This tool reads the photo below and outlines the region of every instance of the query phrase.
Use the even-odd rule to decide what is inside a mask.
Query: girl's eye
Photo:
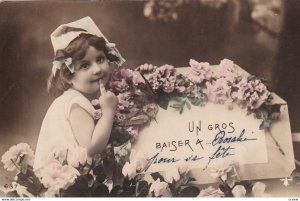
[[[80,65],[80,68],[82,69],[86,69],[90,66],[86,63],[84,63]]]

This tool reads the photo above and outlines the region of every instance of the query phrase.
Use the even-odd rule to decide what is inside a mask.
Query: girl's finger
[[[104,85],[102,79],[99,80],[100,91],[101,95],[107,92],[106,91],[106,90]]]

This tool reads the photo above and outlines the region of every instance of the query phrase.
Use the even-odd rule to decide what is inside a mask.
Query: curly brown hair
[[[103,51],[108,60],[112,62],[115,61],[119,61],[118,57],[110,53],[108,48],[107,48],[105,39],[102,37],[97,37],[99,36],[83,33],[77,37],[69,43],[69,44],[66,48],[56,51],[56,56],[55,54],[54,60],[62,60],[71,57],[73,62],[84,58],[86,54],[87,49],[91,46],[98,50]],[[52,96],[57,97],[61,95],[65,91],[71,87],[70,80],[72,79],[73,75],[64,63],[61,68],[57,70],[56,75],[51,74],[48,79],[47,87],[48,91]]]

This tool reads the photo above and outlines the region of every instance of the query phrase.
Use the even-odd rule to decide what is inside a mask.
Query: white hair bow
[[[71,57],[61,60],[54,60],[53,63],[52,72],[53,76],[55,76],[58,69],[61,69],[62,65],[65,64],[71,73],[74,73],[75,69],[74,68],[74,64],[72,62],[72,58]]]

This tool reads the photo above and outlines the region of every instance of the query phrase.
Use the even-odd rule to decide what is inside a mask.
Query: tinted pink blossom
[[[200,84],[204,82],[205,80],[209,80],[211,77],[211,71],[209,63],[205,62],[202,62],[200,63],[195,60],[192,59],[191,58],[189,63],[191,67],[186,71],[185,76],[186,77],[193,83],[196,84]]]
[[[206,84],[207,90],[206,88],[206,93],[209,101],[218,104],[223,104],[226,102],[231,102],[231,95],[230,97],[231,92],[231,88],[232,87],[228,86],[228,82],[227,79],[223,78],[220,78],[216,80],[211,82],[207,82]]]
[[[9,150],[5,152],[2,156],[1,162],[4,164],[4,168],[8,170],[8,171],[12,171],[17,170],[17,167],[14,165],[20,165],[21,160],[25,155],[27,159],[27,164],[32,166],[33,165],[34,155],[33,151],[28,144],[24,143],[20,143],[18,144],[13,146],[9,148]]]
[[[262,80],[252,80],[248,82],[245,78],[236,86],[238,86],[238,90],[236,94],[236,97],[237,101],[241,106],[246,107],[250,109],[255,109],[259,107],[267,100],[271,93],[267,90],[267,87],[260,81]]]
[[[54,162],[50,164],[49,164],[42,169],[40,177],[41,177],[41,181],[44,185],[47,188],[62,189],[66,190],[67,188],[75,183],[75,179],[81,174],[76,169],[69,165],[63,165],[58,162]]]
[[[117,95],[118,101],[118,109],[121,110],[125,110],[123,109],[128,108],[134,105],[134,103],[131,97],[129,92],[124,92],[126,93],[121,93]]]
[[[234,62],[230,60],[226,59],[223,59],[220,63],[218,67],[216,69],[215,74],[215,78],[224,78],[232,85],[240,81],[242,77],[241,73],[237,71],[234,65]]]
[[[156,91],[160,89],[167,93],[170,93],[174,91],[176,79],[176,75],[175,73],[176,71],[174,67],[170,65],[164,65],[156,69],[153,73],[152,73],[145,75],[145,77],[151,86],[154,91]]]
[[[100,119],[102,117],[102,113],[101,109],[96,110],[94,112],[94,116],[92,117],[96,120]]]
[[[99,100],[97,99],[93,99],[91,102],[92,105],[94,106],[98,106],[99,104]]]
[[[131,84],[136,85],[139,83],[143,82],[142,81],[139,77],[136,72],[135,72],[130,69],[121,69],[117,71],[111,76],[110,84],[109,82],[110,87],[114,92],[121,93],[129,90]]]

